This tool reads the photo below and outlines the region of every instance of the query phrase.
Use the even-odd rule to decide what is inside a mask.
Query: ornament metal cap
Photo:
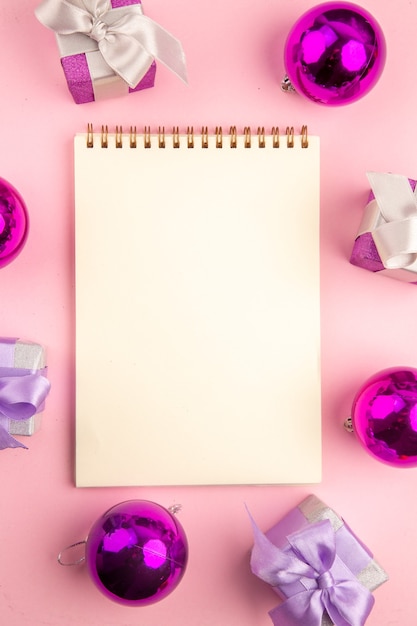
[[[344,427],[347,432],[352,433],[354,432],[353,425],[352,417],[348,417],[344,422]]]
[[[292,92],[294,93],[296,91],[291,82],[288,76],[289,75],[285,75],[282,80],[281,83],[281,87],[282,91],[287,92]]]

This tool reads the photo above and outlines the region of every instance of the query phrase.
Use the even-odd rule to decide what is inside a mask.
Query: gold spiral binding
[[[108,148],[108,126],[106,125],[101,127],[101,147],[104,148]]]
[[[304,148],[308,148],[308,132],[307,125],[303,125],[301,131],[301,147]]]
[[[137,137],[136,126],[130,126],[129,138],[129,142],[130,148],[136,148],[137,146]]]
[[[273,148],[278,148],[280,147],[279,128],[280,127],[273,127],[271,131],[272,140],[272,144]]]
[[[194,148],[194,130],[192,125],[191,127],[187,127],[187,147],[190,148]]]
[[[285,132],[287,148],[295,148],[295,132],[293,126],[287,126]],[[309,148],[308,125],[302,125],[299,137],[302,149]],[[270,135],[273,148],[280,148],[280,141],[279,126],[273,126]],[[264,126],[257,127],[258,147],[265,148],[267,144],[267,139]],[[86,144],[87,148],[93,148],[95,137],[92,123],[87,124]],[[116,148],[123,148],[123,131],[122,126],[116,125],[114,135]],[[223,126],[215,126],[215,148],[223,148]],[[101,125],[101,148],[108,148],[109,142],[109,133],[107,125]],[[172,144],[174,148],[180,148],[181,142],[181,137],[178,125],[172,128]],[[152,148],[152,138],[150,126],[145,126],[143,134],[144,148]],[[245,126],[243,132],[244,148],[252,148],[251,127]],[[136,126],[130,126],[129,135],[129,148],[137,148],[137,133]],[[207,126],[202,126],[201,131],[201,148],[209,148],[209,134]],[[158,126],[158,148],[166,148],[165,126]],[[187,140],[187,148],[194,148],[195,144],[194,128],[188,125],[186,134]],[[230,126],[230,148],[237,148],[238,140],[237,126]]]
[[[144,131],[144,146],[146,149],[151,148],[151,133],[150,128],[149,126],[145,126]]]
[[[179,128],[177,125],[175,128],[174,126],[172,132],[173,146],[175,149],[180,148],[180,139]]]
[[[265,148],[266,145],[265,140],[265,131],[264,127],[258,127],[257,131],[258,139],[258,147],[261,148]]]
[[[87,148],[93,148],[94,146],[93,127],[94,126],[90,123],[88,123],[87,130],[87,139],[86,137]]]
[[[230,147],[232,148],[236,148],[237,146],[237,133],[236,126],[232,126],[231,128],[230,126]]]
[[[293,148],[294,146],[294,128],[292,127],[287,127],[286,129],[287,143],[287,147],[289,148]]]
[[[208,127],[206,126],[204,127],[202,127],[201,134],[202,148],[208,148]]]
[[[122,126],[116,126],[115,139],[115,144],[116,148],[122,148],[123,146],[123,140],[122,136],[123,132],[122,130]]]
[[[244,127],[244,147],[247,148],[251,148],[251,131],[250,127]]]
[[[158,131],[158,144],[159,148],[164,148],[166,147],[165,136],[165,127],[163,126],[159,126]]]
[[[216,148],[222,148],[223,146],[223,133],[221,125],[220,127],[216,127],[215,131],[216,143]]]

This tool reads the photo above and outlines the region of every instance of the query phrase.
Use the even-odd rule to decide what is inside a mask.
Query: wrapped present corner
[[[31,436],[39,429],[45,401],[50,389],[50,383],[46,377],[47,371],[45,360],[45,350],[40,344],[9,338],[0,338],[0,449],[19,447],[26,448],[24,444],[14,438],[13,435]]]
[[[120,96],[154,86],[156,67],[155,60],[160,61],[186,83],[185,57],[180,42],[154,21],[143,14],[141,0],[44,0],[34,12],[41,23],[55,32],[62,65],[69,89],[75,102],[78,104]]]
[[[354,534],[341,517],[315,496],[311,494],[264,535],[252,520],[255,540],[251,555],[251,569],[254,574],[269,584],[282,599],[282,603],[270,611],[270,616],[275,626],[344,626],[351,624],[363,626],[375,602],[371,592],[388,579],[387,574],[374,559],[370,551]]]
[[[416,181],[400,175],[385,173],[370,172],[367,174],[371,189],[369,197],[354,244],[350,260],[352,264],[373,272],[413,284],[417,284],[417,198]]]

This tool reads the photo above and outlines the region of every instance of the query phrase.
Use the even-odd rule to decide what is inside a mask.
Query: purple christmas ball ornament
[[[21,251],[27,239],[28,229],[29,225],[27,211],[25,203],[20,195],[14,187],[4,179],[0,178],[0,268],[5,266],[15,259],[15,258]]]
[[[188,556],[188,546],[185,532],[177,519],[170,511],[155,503],[144,500],[130,500],[116,505],[103,514],[93,525],[86,540],[85,557],[88,570],[95,585],[107,597],[122,604],[138,607],[148,605],[163,599],[177,587],[185,572]]]
[[[287,75],[283,80],[282,87],[285,91],[295,91],[315,102],[331,106],[348,104],[362,97],[372,89],[380,77],[385,63],[386,53],[385,37],[377,21],[364,9],[354,4],[346,2],[327,2],[313,8],[302,15],[289,32],[285,46],[284,58]]]
[[[352,408],[352,429],[363,446],[373,457],[387,464],[397,467],[417,467],[417,369],[409,367],[393,367],[379,372],[370,377],[361,387],[354,398]]]

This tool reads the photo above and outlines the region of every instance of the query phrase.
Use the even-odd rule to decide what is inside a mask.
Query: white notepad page
[[[94,147],[87,147],[87,134],[75,136],[76,273],[76,486],[103,486],[314,483],[321,481],[321,460],[319,268],[319,138],[308,137],[308,148],[301,147],[301,137],[296,135],[292,149],[283,135],[276,149],[267,134],[263,149],[254,135],[251,148],[244,148],[244,137],[238,135],[235,149],[224,134],[221,149],[212,135],[205,149],[196,135],[193,148],[187,147],[187,137],[180,136],[180,148],[173,148],[173,136],[167,135],[164,148],[159,147],[157,136],[151,136],[151,148],[145,148],[143,135],[137,136],[137,148],[130,147],[128,135],[121,135],[123,146],[116,148],[116,136],[109,133],[107,149],[101,146],[101,133],[94,134]]]

